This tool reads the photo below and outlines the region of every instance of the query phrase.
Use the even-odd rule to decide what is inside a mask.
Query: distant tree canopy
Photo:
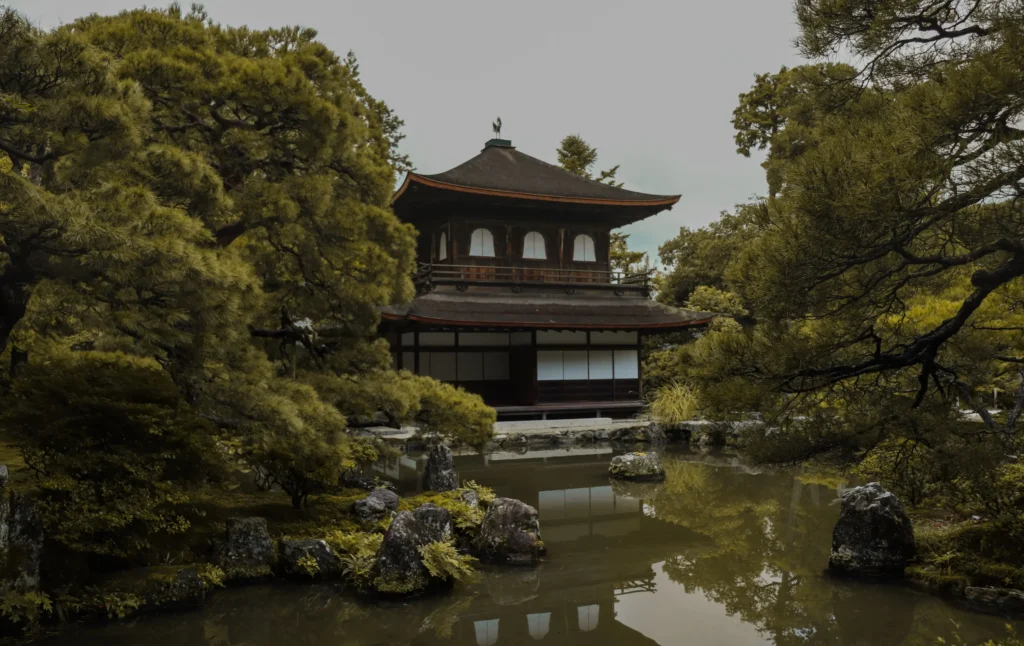
[[[295,483],[295,503],[331,482],[354,457],[367,457],[345,436],[346,417],[387,408],[405,420],[415,419],[440,398],[463,413],[439,433],[459,432],[459,439],[478,442],[489,435],[493,414],[477,397],[452,389],[437,395],[437,381],[392,372],[387,344],[373,338],[381,306],[411,298],[415,232],[388,208],[396,171],[410,166],[397,149],[402,121],[363,87],[355,57],[340,58],[316,40],[315,30],[299,28],[257,30],[218,26],[198,7],[187,14],[174,5],[166,10],[131,10],[115,16],[90,16],[50,31],[38,30],[11,9],[0,12],[0,344],[0,361],[37,364],[25,386],[5,370],[0,389],[7,390],[5,428],[27,446],[33,441],[29,424],[61,424],[65,408],[55,407],[40,419],[30,405],[46,373],[95,359],[108,375],[121,364],[125,380],[158,365],[192,411],[231,439],[249,460],[280,471],[279,482]],[[50,460],[47,473],[68,467]],[[161,425],[178,418],[164,414]]]

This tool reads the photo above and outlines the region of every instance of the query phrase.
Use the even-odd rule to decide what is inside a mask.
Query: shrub
[[[28,629],[38,626],[42,619],[50,615],[53,609],[52,601],[46,593],[30,592],[21,593],[10,591],[0,597],[0,615],[21,629]]]
[[[39,491],[39,506],[49,537],[79,551],[129,557],[149,547],[149,538],[156,533],[179,533],[188,529],[188,521],[176,511],[176,506],[190,501],[197,488],[222,472],[223,462],[211,427],[182,402],[175,384],[154,362],[117,353],[80,352],[50,356],[24,366],[5,401],[2,424],[19,445]]]
[[[358,462],[371,462],[378,456],[370,443],[353,441],[345,432],[346,418],[333,406],[322,401],[313,388],[304,384],[283,380],[278,385],[279,393],[266,393],[266,401],[253,409],[255,420],[246,424],[243,434],[243,456],[256,468],[267,483],[279,485],[291,498],[294,509],[303,508],[310,495],[330,491],[337,486],[340,473]]]
[[[480,447],[493,437],[493,426],[496,420],[496,412],[486,405],[478,395],[472,394],[449,384],[426,378],[420,378],[421,397],[420,402],[420,409],[417,419],[422,434],[441,437],[453,444]]]
[[[328,543],[339,553],[344,576],[357,586],[362,587],[369,583],[373,567],[376,561],[376,556],[383,541],[383,534],[377,533],[355,532],[334,532],[326,538]]]

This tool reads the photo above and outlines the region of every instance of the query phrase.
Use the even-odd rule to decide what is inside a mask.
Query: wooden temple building
[[[415,277],[417,296],[407,305],[384,309],[381,329],[391,343],[396,367],[452,383],[479,394],[498,411],[499,417],[600,414],[610,416],[630,415],[642,406],[640,347],[642,336],[707,324],[711,316],[667,307],[650,299],[649,274],[620,275],[610,269],[610,231],[671,208],[680,196],[643,194],[583,178],[516,150],[507,139],[491,139],[477,156],[446,172],[432,175],[409,173],[392,200],[397,217],[417,227],[419,269]]]

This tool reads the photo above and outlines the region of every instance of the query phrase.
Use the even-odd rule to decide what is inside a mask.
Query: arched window
[[[470,249],[469,256],[491,257],[495,256],[493,236],[489,230],[480,228],[473,231],[471,235]]]
[[[524,241],[523,258],[528,259],[546,259],[546,255],[545,242],[543,236],[538,232],[533,231],[526,234]]]
[[[590,235],[581,234],[575,237],[574,244],[573,260],[577,261],[592,262],[596,261],[594,242]]]
[[[441,232],[439,239],[439,245],[438,260],[446,260],[448,256],[447,251],[447,236],[445,232]]]

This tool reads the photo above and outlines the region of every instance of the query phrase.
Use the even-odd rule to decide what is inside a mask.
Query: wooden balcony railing
[[[649,291],[651,272],[626,275],[620,272],[597,270],[500,266],[438,264],[422,263],[413,279],[418,287],[430,290],[434,285],[453,284],[461,287],[473,284],[506,285],[512,286],[527,285],[544,285],[569,288],[606,289],[617,291]]]

